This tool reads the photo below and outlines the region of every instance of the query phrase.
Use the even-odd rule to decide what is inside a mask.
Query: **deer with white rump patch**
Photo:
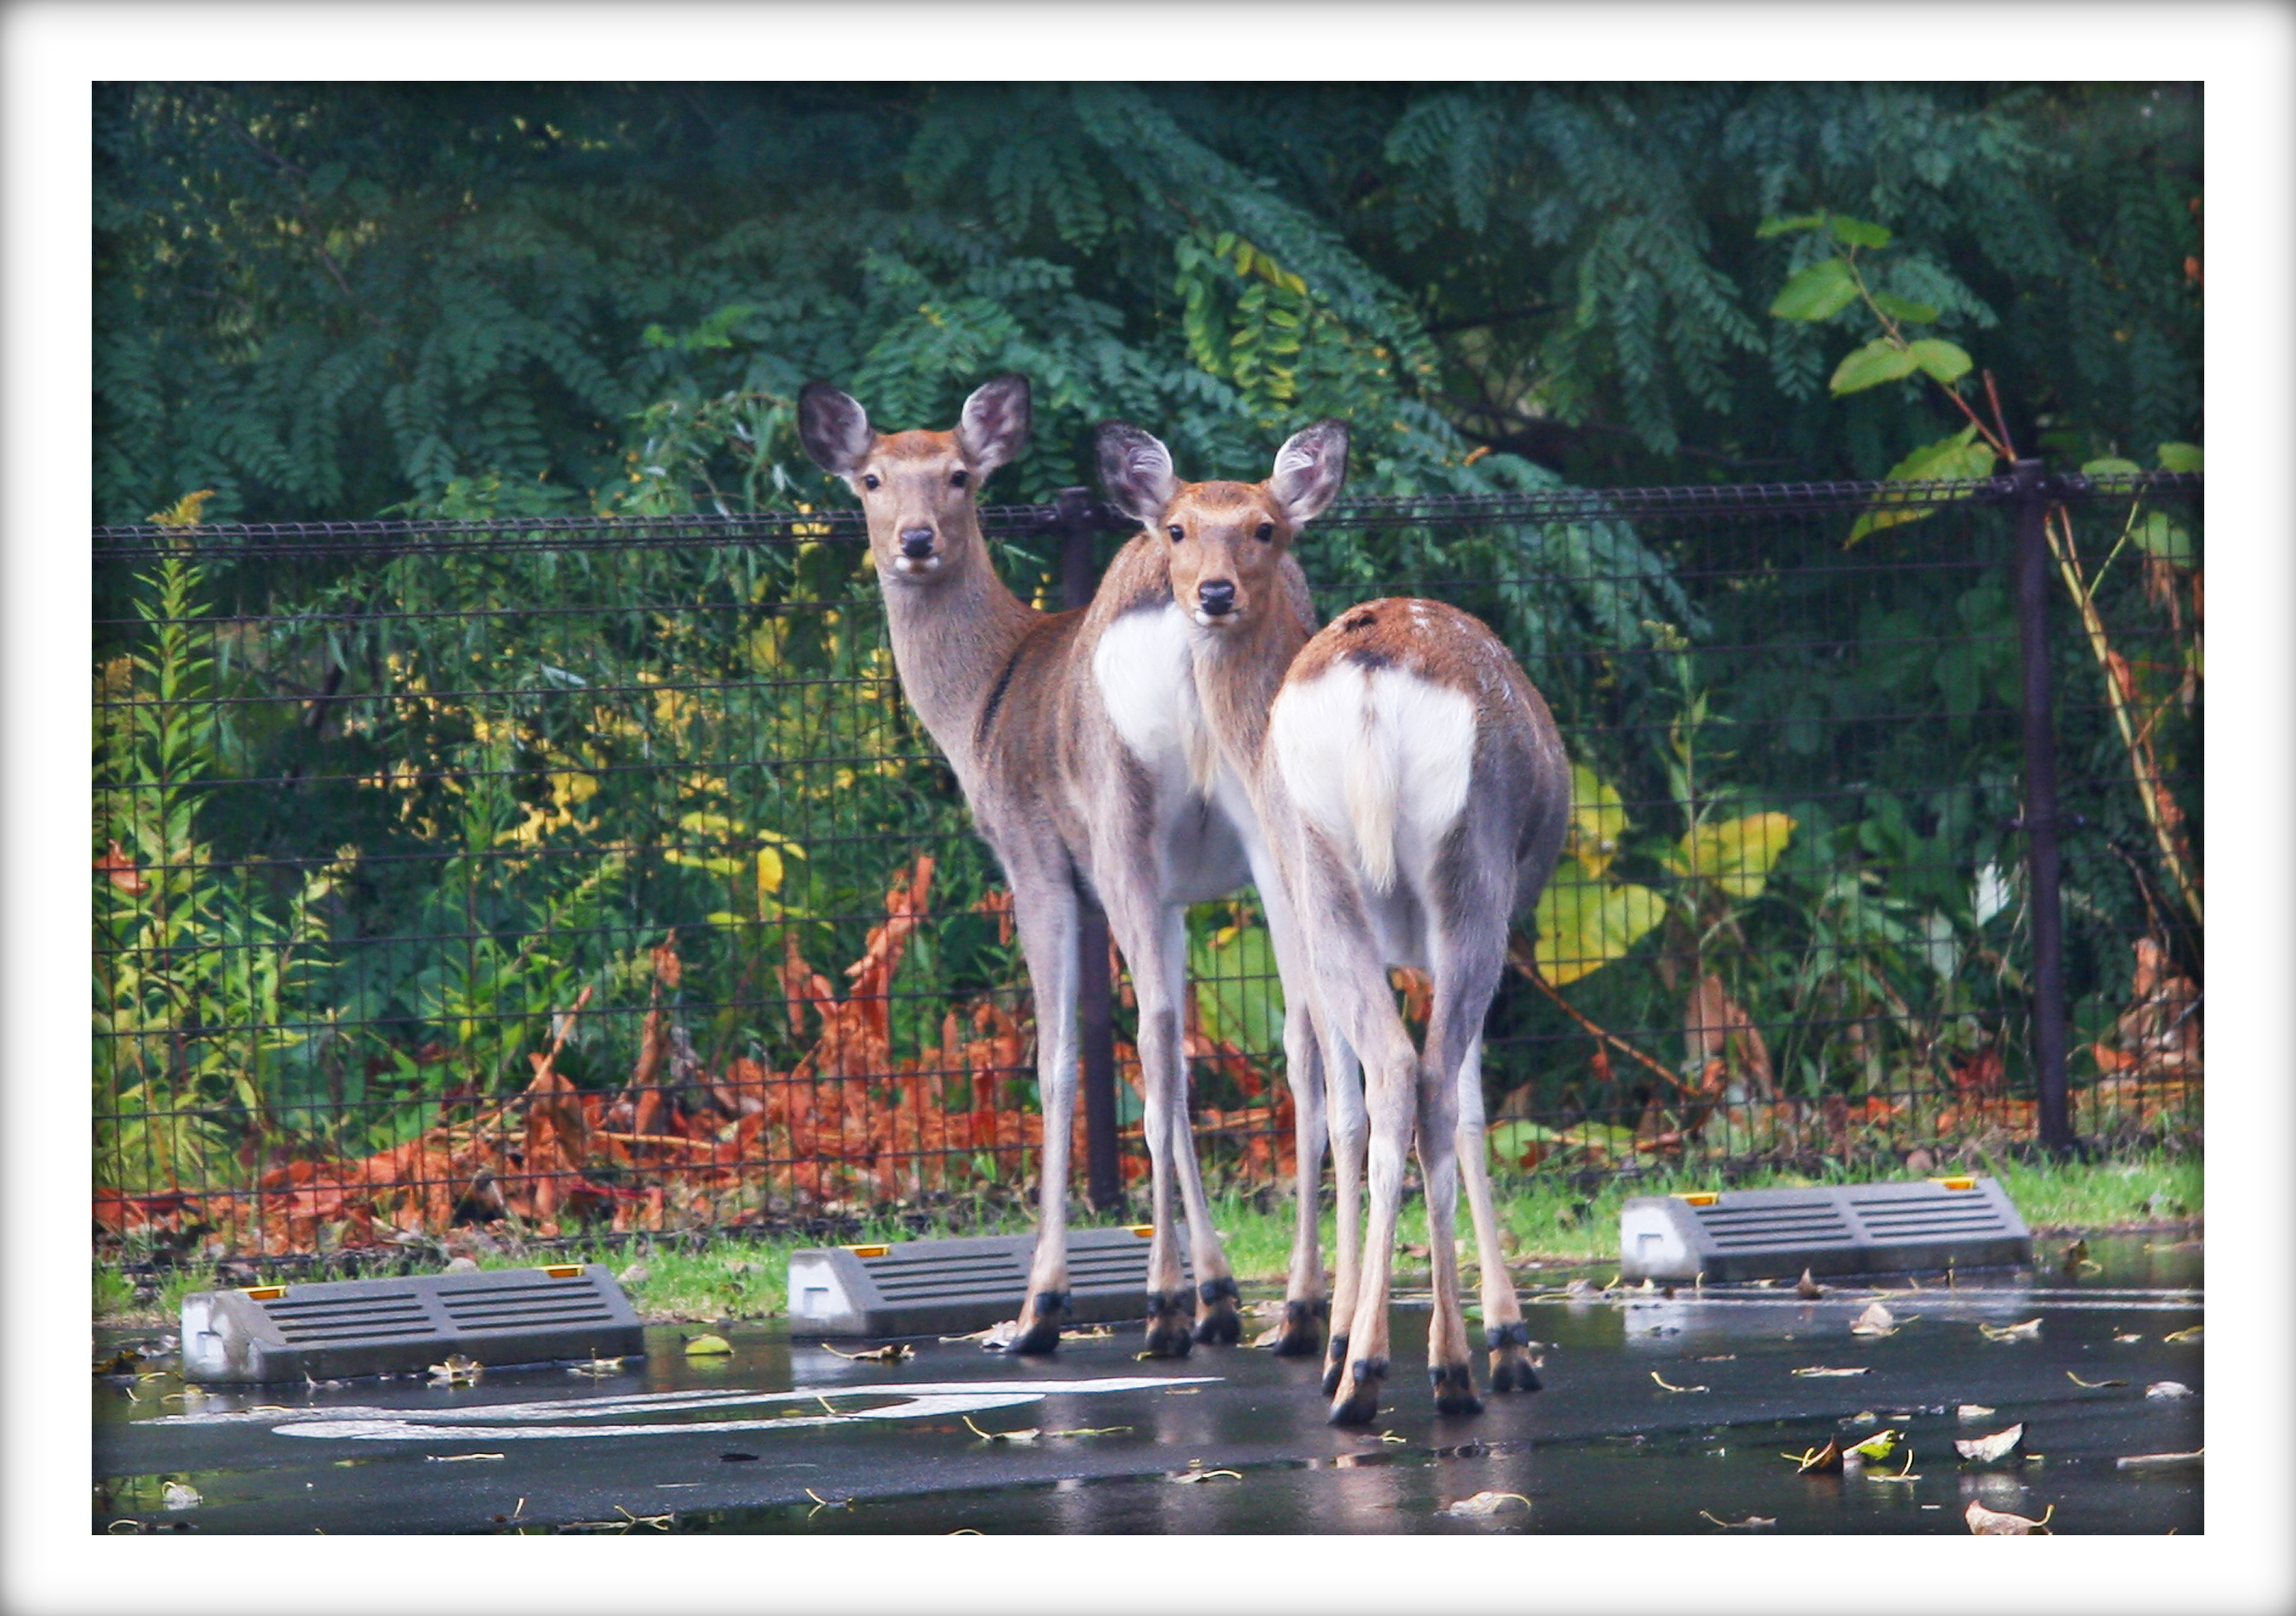
[[[1101,428],[1098,457],[1111,502],[1166,536],[1173,598],[1196,603],[1192,644],[1197,698],[1226,766],[1245,783],[1304,943],[1314,1025],[1321,1032],[1339,1200],[1339,1251],[1325,1383],[1334,1424],[1369,1421],[1389,1367],[1388,1301],[1405,1159],[1416,1134],[1434,1274],[1429,1362],[1439,1412],[1479,1411],[1460,1299],[1454,1226],[1458,1178],[1464,1174],[1477,1239],[1492,1389],[1537,1390],[1522,1315],[1499,1242],[1488,1182],[1480,1063],[1482,1024],[1503,968],[1513,916],[1532,905],[1556,862],[1569,810],[1568,762],[1548,708],[1496,636],[1471,615],[1431,600],[1381,600],[1349,609],[1282,662],[1277,678],[1253,638],[1283,633],[1255,616],[1279,605],[1289,542],[1300,522],[1269,519],[1286,490],[1312,485],[1319,511],[1345,477],[1346,428],[1332,421],[1287,442],[1267,484],[1180,483],[1162,443],[1121,422]],[[1397,1012],[1388,967],[1427,970],[1434,987],[1423,1060]],[[1368,1145],[1370,1225],[1358,1245],[1357,1197]],[[1299,1181],[1303,1204],[1313,1205],[1319,1165],[1302,1147]]]
[[[1228,894],[1254,875],[1243,827],[1252,823],[1240,785],[1220,779],[1189,687],[1187,623],[1175,607],[1161,543],[1136,537],[1111,562],[1089,608],[1048,615],[1019,601],[996,576],[979,526],[978,486],[1024,445],[1031,420],[1027,381],[1004,375],[974,391],[952,431],[875,432],[857,401],[820,382],[800,393],[800,434],[808,455],[860,495],[902,690],[954,769],[978,827],[1004,865],[1034,994],[1043,1131],[1037,1243],[1012,1351],[1043,1352],[1055,1348],[1067,1298],[1066,1198],[1077,1071],[1078,929],[1086,904],[1100,904],[1136,986],[1154,1221],[1148,1269],[1147,1351],[1185,1356],[1193,1341],[1232,1344],[1242,1331],[1236,1286],[1209,1211],[1193,1147],[1184,1046],[1185,905]],[[1275,584],[1278,609],[1297,615],[1299,641],[1313,628],[1306,587],[1295,563]],[[1185,1207],[1197,1295],[1186,1291],[1177,1244],[1175,1198]],[[1285,1035],[1312,1075],[1316,1051],[1303,1019]],[[1271,914],[1270,933],[1282,958],[1297,941]]]

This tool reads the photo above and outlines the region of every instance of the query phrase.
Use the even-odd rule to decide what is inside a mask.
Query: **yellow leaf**
[[[1623,956],[1663,918],[1664,901],[1658,893],[1639,886],[1598,882],[1575,860],[1564,859],[1542,894],[1536,914],[1538,935],[1534,957],[1546,982],[1558,987],[1579,979]]]
[[[190,528],[200,525],[205,503],[216,492],[212,489],[203,489],[187,494],[165,510],[151,513],[146,519],[154,525],[173,528]]]
[[[1590,877],[1601,877],[1619,851],[1620,842],[1628,825],[1620,795],[1587,765],[1575,763],[1570,765],[1572,813],[1566,838],[1565,855],[1577,861]]]
[[[778,891],[784,877],[784,866],[779,852],[774,847],[761,844],[757,852],[757,875],[760,894]]]
[[[692,1338],[685,1343],[685,1355],[692,1357],[730,1355],[733,1351],[731,1344],[723,1336],[712,1334],[706,1334]]]
[[[554,800],[562,805],[570,804],[577,804],[586,802],[597,794],[600,785],[595,776],[580,771],[553,772],[549,777]]]
[[[1685,838],[1670,863],[1676,872],[1711,882],[1731,899],[1743,902],[1760,895],[1771,870],[1795,828],[1795,821],[1785,813],[1771,812],[1702,825]]]

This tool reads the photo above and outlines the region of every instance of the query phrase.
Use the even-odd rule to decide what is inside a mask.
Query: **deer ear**
[[[1098,428],[1096,439],[1101,480],[1112,506],[1147,526],[1160,522],[1180,487],[1168,451],[1160,439],[1126,422],[1109,421]]]
[[[1025,445],[1031,428],[1030,387],[1024,376],[1010,373],[996,377],[981,385],[967,398],[955,430],[959,448],[977,476],[983,477],[1016,458]]]
[[[813,382],[801,388],[798,400],[799,432],[803,449],[815,462],[833,475],[849,477],[857,473],[874,443],[874,434],[863,406],[849,396],[826,383]]]
[[[1278,452],[1267,486],[1283,509],[1288,522],[1295,530],[1324,511],[1339,493],[1346,478],[1349,434],[1345,422],[1327,419],[1302,429],[1288,439]]]

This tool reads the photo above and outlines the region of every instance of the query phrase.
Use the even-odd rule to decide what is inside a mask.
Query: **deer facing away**
[[[1174,606],[1164,545],[1143,535],[1113,560],[1087,608],[1048,615],[1019,601],[996,576],[980,529],[975,497],[980,483],[1022,448],[1031,422],[1026,380],[1004,375],[969,396],[954,430],[878,433],[859,402],[824,383],[808,385],[799,396],[800,436],[809,456],[860,495],[902,690],[955,771],[977,825],[1004,865],[1035,1000],[1043,1132],[1037,1242],[1012,1351],[1054,1350],[1067,1300],[1066,1197],[1077,1070],[1078,926],[1085,904],[1100,904],[1135,983],[1153,1212],[1145,1346],[1152,1356],[1185,1356],[1193,1340],[1230,1344],[1242,1331],[1236,1286],[1210,1217],[1193,1147],[1183,1037],[1185,905],[1225,894],[1255,876],[1256,825],[1240,784],[1218,768],[1189,687],[1188,623]],[[1304,582],[1294,562],[1270,582],[1276,609],[1296,615],[1300,641],[1313,625]],[[1286,1022],[1286,1048],[1311,1081],[1317,1052],[1304,1014]],[[1184,1285],[1174,1199],[1184,1206],[1197,1296]],[[1270,918],[1280,958],[1297,949],[1297,938]],[[1321,1139],[1322,1120],[1301,1110],[1300,1137]]]
[[[1429,1365],[1440,1412],[1479,1410],[1460,1302],[1454,1227],[1458,1177],[1464,1176],[1478,1244],[1492,1389],[1538,1389],[1518,1300],[1499,1245],[1488,1182],[1480,1065],[1482,1023],[1500,977],[1513,916],[1534,903],[1559,853],[1569,808],[1568,763],[1548,708],[1497,638],[1472,616],[1435,601],[1387,599],[1352,608],[1280,661],[1263,644],[1285,638],[1281,606],[1296,522],[1270,517],[1304,477],[1328,503],[1345,475],[1346,428],[1326,421],[1286,443],[1267,484],[1180,483],[1164,445],[1139,428],[1111,422],[1100,429],[1100,467],[1111,502],[1166,537],[1172,598],[1191,604],[1195,695],[1224,764],[1244,782],[1304,944],[1313,1024],[1323,1041],[1339,1202],[1339,1252],[1325,1383],[1335,1424],[1371,1419],[1389,1367],[1388,1300],[1405,1156],[1416,1133],[1434,1272]],[[1392,964],[1428,970],[1434,988],[1423,1059],[1398,1014],[1386,970]],[[1357,1244],[1356,1200],[1367,1147],[1370,1227]],[[1301,1203],[1313,1204],[1319,1163],[1301,1148]],[[1303,1237],[1316,1239],[1315,1219],[1302,1215]]]

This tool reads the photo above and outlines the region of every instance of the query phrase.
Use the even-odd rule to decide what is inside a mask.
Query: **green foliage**
[[[1582,483],[1680,480],[1685,448],[1702,475],[1873,473],[1939,432],[1933,406],[1893,396],[1848,419],[1827,410],[1813,323],[1845,316],[1837,255],[1889,253],[1875,306],[1957,345],[1985,330],[2012,415],[2089,453],[2198,436],[2199,94],[2192,86],[1316,85],[590,86],[118,85],[94,98],[96,516],[130,521],[185,487],[214,487],[219,519],[371,517],[390,506],[513,514],[784,505],[824,488],[795,448],[788,403],[805,379],[833,377],[898,425],[942,421],[984,373],[1018,368],[1037,384],[1039,435],[1003,492],[1024,498],[1089,479],[1088,428],[1110,415],[1152,424],[1193,474],[1252,473],[1285,430],[1322,413],[1354,422],[1358,491],[1487,490],[1520,455]],[[1784,281],[1792,320],[1759,320]],[[1857,212],[1781,213],[1833,198]]]

